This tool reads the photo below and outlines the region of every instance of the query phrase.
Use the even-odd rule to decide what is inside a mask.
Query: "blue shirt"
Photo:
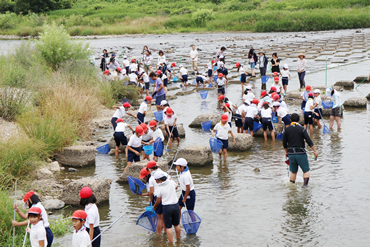
[[[164,86],[161,90],[158,91],[158,90],[163,83],[161,79],[159,78],[157,78],[155,82],[156,89],[157,93],[156,96],[161,96],[165,94]]]

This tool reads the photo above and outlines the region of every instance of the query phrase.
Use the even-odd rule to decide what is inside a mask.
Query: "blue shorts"
[[[182,75],[182,79],[181,79],[183,83],[186,83],[188,80],[188,75]]]
[[[240,80],[242,83],[246,83],[246,74],[242,73],[244,74],[241,74]]]
[[[319,120],[322,119],[322,108],[318,108],[320,109],[315,109],[314,112],[319,114],[318,117],[315,113],[314,115],[314,118]]]
[[[197,84],[202,83],[204,82],[202,77],[196,77],[196,82]]]
[[[298,166],[302,168],[303,173],[310,171],[309,164],[307,156],[307,154],[297,154],[293,155],[288,155],[289,158],[290,170],[293,173],[297,173],[298,171]]]
[[[218,87],[218,93],[222,94],[223,96],[225,93],[225,89],[222,85],[222,87]]]
[[[227,76],[228,75],[228,71],[227,68],[224,68],[223,72],[222,70],[223,75]]]
[[[139,162],[140,160],[140,155],[138,156],[130,150],[128,150],[128,153],[127,162],[134,162],[132,161]],[[140,153],[141,149],[140,147],[136,148],[130,147],[132,148]]]
[[[101,235],[92,243],[92,247],[100,247],[101,245]],[[93,239],[98,236],[101,232],[99,226],[95,227],[94,226],[93,233]],[[89,234],[90,231],[90,228],[86,228],[86,230]]]
[[[45,227],[47,240],[48,242],[47,247],[50,247],[52,244],[54,237],[52,232],[50,228],[49,227]]]
[[[311,111],[309,112],[305,112],[304,115],[304,123],[305,125],[309,124],[313,124],[313,117],[314,113]]]
[[[301,109],[305,108],[306,102],[304,99],[301,104]]]
[[[149,90],[150,88],[150,82],[145,82],[145,89]]]
[[[194,211],[195,204],[196,198],[196,194],[194,190],[191,190],[186,200],[186,209],[189,210]],[[184,194],[185,196],[185,191],[182,190],[182,194],[181,194],[178,202],[179,206],[183,207],[185,206],[183,202]]]
[[[255,62],[251,62],[250,65],[251,69],[255,69],[256,62],[255,64]]]
[[[126,136],[125,137],[124,132],[115,132],[113,136],[114,136],[114,139],[117,147],[119,147],[121,144],[125,146],[126,144],[127,146],[127,141],[128,143]]]
[[[224,71],[220,68],[221,69],[217,69],[217,72],[218,74],[223,72]]]
[[[239,127],[243,127],[242,118],[241,120],[241,115],[239,114],[235,114],[234,120],[235,118],[235,123],[236,127],[241,128]]]
[[[288,114],[282,118],[282,122],[283,121],[285,125],[290,125],[291,123],[290,118],[290,114]]]
[[[160,96],[156,96],[156,105],[160,105],[160,104],[162,100],[166,100],[166,95],[164,94]]]
[[[171,133],[172,130],[172,133],[173,137],[171,138],[175,137],[175,138],[179,137],[178,131],[177,127],[173,128],[173,126],[168,126]],[[167,129],[166,127],[165,129],[168,136],[170,135],[170,134]]]
[[[208,77],[212,77],[212,69],[209,69],[208,72]]]
[[[272,123],[271,118],[262,118],[262,127],[264,132],[265,130],[266,132],[267,128],[271,131],[273,130],[273,127]]]
[[[145,116],[141,113],[138,112],[137,114],[138,124],[141,125],[139,124],[144,123],[144,120]]]
[[[224,140],[217,138],[219,140],[223,143],[222,148],[223,149],[227,149],[228,147],[228,139]]]
[[[282,83],[283,87],[284,85],[288,85],[289,79],[288,77],[282,77]]]
[[[162,201],[161,201],[155,211],[157,215],[158,214],[163,214],[163,208]],[[157,196],[154,196],[153,199],[153,205],[154,205],[157,199]]]
[[[167,87],[168,82],[168,78],[167,78],[163,80],[164,87]]]
[[[246,118],[245,119],[244,125],[243,129],[245,130],[249,130],[248,129],[251,131],[253,131],[254,125],[254,123],[253,118],[248,117]]]
[[[166,230],[167,229],[171,229],[173,225],[174,226],[178,226],[180,223],[180,214],[179,205],[177,202],[176,204],[168,205],[164,205],[163,208],[163,217]]]

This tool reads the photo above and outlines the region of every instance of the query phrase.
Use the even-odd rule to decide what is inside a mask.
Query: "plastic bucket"
[[[175,82],[176,83],[178,79],[177,77],[173,77],[173,82]]]
[[[156,121],[160,122],[161,121],[163,120],[163,111],[156,111],[158,112],[154,112],[154,114]]]
[[[146,209],[144,210],[149,211],[153,211],[153,206],[149,206],[144,208]]]
[[[109,144],[105,144],[95,149],[99,152],[97,153],[104,154],[108,154],[110,150],[109,149]]]
[[[208,94],[208,91],[201,91],[199,92],[202,99],[206,99]]]
[[[210,145],[210,147],[213,153],[219,153],[223,145],[222,141],[219,140],[215,138],[211,138],[209,141]]]
[[[209,133],[210,130],[212,121],[204,121],[206,122],[202,122],[201,124],[203,131],[208,131]]]
[[[276,116],[272,118],[272,122],[274,123],[278,123],[278,116],[277,118]]]
[[[149,145],[147,146],[143,146],[144,153],[147,155],[148,155],[152,154],[153,150],[153,146]]]
[[[323,100],[322,105],[324,109],[328,109],[333,107],[333,102],[331,101],[324,101]]]

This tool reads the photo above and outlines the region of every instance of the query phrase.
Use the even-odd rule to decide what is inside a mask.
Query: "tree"
[[[15,0],[15,2],[14,11],[18,13],[28,14],[29,13],[40,13],[49,11],[57,9],[63,9],[70,8],[73,0]]]

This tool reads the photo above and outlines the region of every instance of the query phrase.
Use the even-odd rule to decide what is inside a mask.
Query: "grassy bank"
[[[176,0],[172,1],[166,0],[153,1],[135,0],[100,1],[92,0],[77,0],[71,8],[51,11],[44,14],[17,15],[10,12],[0,15],[0,34],[13,34],[23,36],[35,36],[41,31],[43,23],[54,21],[58,24],[63,24],[71,35],[111,35],[118,34],[161,33],[207,31],[248,31],[259,32],[282,31],[311,31],[356,28],[370,28],[370,2],[366,0],[283,0],[279,2],[275,0],[194,0],[184,1]]]

